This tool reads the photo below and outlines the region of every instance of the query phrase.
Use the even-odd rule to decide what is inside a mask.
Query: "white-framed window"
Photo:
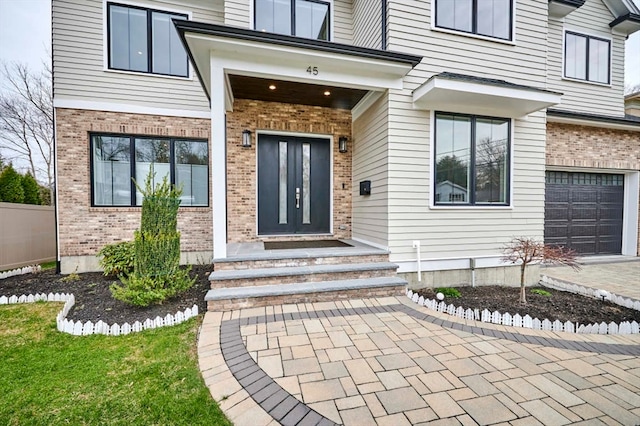
[[[112,134],[92,134],[90,138],[91,146],[91,166],[92,206],[138,206],[142,204],[142,195],[137,189],[133,180],[143,186],[152,167],[155,174],[154,184],[161,181],[166,176],[171,183],[182,189],[181,206],[208,206],[209,198],[208,178],[209,170],[208,141],[204,140],[177,138],[148,137]]]
[[[513,40],[512,32],[514,13],[513,0],[435,0],[435,27],[504,40]]]
[[[506,118],[489,117],[445,112],[435,112],[434,151],[434,205],[499,206],[510,206],[510,180],[511,120]]]
[[[327,41],[331,40],[330,29],[331,4],[327,1],[315,0],[254,0],[254,30]]]
[[[107,36],[108,68],[116,70],[129,71],[183,77],[188,77],[188,60],[186,52],[171,19],[188,19],[187,15],[123,4],[113,3],[107,3]]]
[[[591,82],[606,84],[610,84],[610,73],[611,41],[609,40],[589,35],[582,34],[570,31],[565,31],[564,54],[564,77]]]

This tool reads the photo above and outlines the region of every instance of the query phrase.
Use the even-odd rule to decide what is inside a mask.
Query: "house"
[[[238,244],[296,240],[344,239],[388,252],[388,258],[411,285],[454,284],[468,281],[468,267],[475,266],[479,283],[515,282],[518,273],[501,261],[501,247],[515,236],[530,236],[573,247],[583,253],[637,256],[640,159],[640,122],[625,116],[623,90],[624,38],[640,29],[640,13],[631,0],[502,0],[493,2],[436,0],[53,0],[53,55],[57,174],[57,219],[59,259],[63,273],[98,269],[96,252],[106,244],[130,238],[138,225],[140,197],[130,179],[143,179],[152,162],[157,173],[185,189],[178,225],[182,235],[183,262],[206,262],[230,258]],[[437,195],[444,186],[456,197]]]
[[[640,91],[633,93],[625,96],[625,110],[626,114],[631,116],[640,117]]]

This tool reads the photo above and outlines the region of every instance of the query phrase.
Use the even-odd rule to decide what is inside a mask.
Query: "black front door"
[[[330,143],[328,139],[307,137],[298,137],[271,135],[258,135],[258,234],[263,235],[290,234],[307,234],[330,233]]]

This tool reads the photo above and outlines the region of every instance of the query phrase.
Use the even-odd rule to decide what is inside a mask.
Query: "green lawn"
[[[87,425],[99,424],[104,425],[230,425],[211,397],[199,374],[195,344],[200,318],[175,326],[117,337],[99,336],[78,337],[58,332],[55,327],[55,317],[62,305],[57,303],[38,303],[25,305],[0,306],[0,425],[50,425],[54,424]]]

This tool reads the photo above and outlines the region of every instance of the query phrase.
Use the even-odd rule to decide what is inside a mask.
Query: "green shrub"
[[[114,298],[138,306],[146,306],[159,303],[191,287],[196,280],[189,277],[190,269],[180,269],[179,265],[180,253],[180,234],[177,230],[177,215],[180,202],[181,189],[172,188],[166,177],[154,187],[152,183],[154,175],[152,168],[142,189],[136,184],[143,196],[140,230],[134,233],[134,239],[133,272],[127,277],[121,277],[122,286],[114,283],[110,289]]]
[[[543,289],[535,288],[533,289],[532,289],[529,291],[533,294],[549,297],[553,295],[548,291]]]
[[[24,190],[22,186],[22,176],[15,170],[11,164],[5,167],[0,175],[0,201],[11,203],[24,203]]]
[[[449,287],[441,287],[435,289],[435,293],[441,293],[446,297],[454,298],[458,298],[462,296],[461,295],[460,291],[455,288]]]
[[[42,203],[40,192],[40,188],[35,178],[29,173],[28,173],[22,177],[21,182],[24,194],[24,203],[26,204],[41,205]]]
[[[109,244],[103,247],[98,253],[101,257],[99,261],[100,266],[103,268],[105,276],[127,276],[133,271],[134,265],[134,241],[125,241],[120,243]]]

